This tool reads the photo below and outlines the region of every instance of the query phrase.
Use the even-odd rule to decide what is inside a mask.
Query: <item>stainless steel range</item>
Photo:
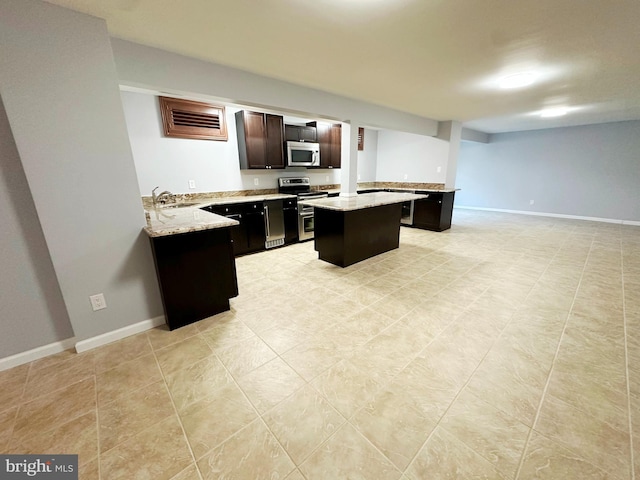
[[[312,191],[309,177],[286,177],[278,179],[279,193],[293,194],[297,195],[298,199],[310,199],[327,197],[329,193],[322,191]],[[314,211],[313,207],[305,206],[298,206],[298,232],[300,241],[308,240],[314,238]]]

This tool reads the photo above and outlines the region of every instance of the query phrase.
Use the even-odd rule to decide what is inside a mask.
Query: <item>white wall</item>
[[[445,141],[432,137],[390,130],[383,130],[378,132],[377,167],[377,181],[400,182],[445,183],[449,143]],[[439,166],[441,171],[437,172]]]
[[[2,260],[2,273],[0,277],[0,328],[0,358],[15,354],[47,344],[64,340],[73,336],[72,330],[39,221],[1,99],[0,100],[0,223],[2,227],[0,237],[0,256]]]
[[[211,141],[165,137],[162,128],[158,98],[152,94],[122,91],[121,96],[138,178],[139,189],[147,197],[156,186],[160,187],[157,192],[168,190],[174,193],[192,193],[277,188],[277,178],[281,177],[302,175],[310,177],[312,185],[340,184],[340,169],[325,169],[287,168],[283,170],[240,170],[234,113],[240,108],[229,106],[225,108],[228,131],[228,141]],[[188,180],[196,180],[196,189],[189,189]],[[259,185],[255,185],[254,179],[258,179]]]
[[[148,240],[141,229],[145,222],[118,87],[118,81],[106,24],[103,20],[36,0],[2,0],[0,4],[0,92],[68,313],[76,339],[82,340],[160,315],[162,307]],[[88,295],[105,293],[108,309],[92,312]],[[46,337],[38,337],[37,343],[46,343]]]
[[[462,189],[456,196],[456,204],[468,206],[560,214],[621,220],[640,221],[640,121],[622,122],[491,135],[491,142],[487,144],[462,142],[456,186]]]

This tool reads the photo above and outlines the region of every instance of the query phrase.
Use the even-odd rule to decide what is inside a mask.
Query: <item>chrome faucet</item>
[[[152,190],[152,198],[153,204],[155,207],[158,203],[163,204],[164,204],[174,195],[169,191],[164,191],[157,195],[156,195],[155,191],[160,187],[158,186]]]

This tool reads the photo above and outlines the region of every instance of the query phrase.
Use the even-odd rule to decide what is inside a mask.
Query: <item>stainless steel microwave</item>
[[[320,166],[320,150],[319,143],[305,142],[287,141],[287,166],[315,167]]]

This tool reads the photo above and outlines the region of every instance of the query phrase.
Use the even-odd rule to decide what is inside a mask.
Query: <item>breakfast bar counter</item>
[[[427,195],[390,192],[375,192],[349,197],[334,197],[303,201],[298,204],[314,207],[315,227],[315,247],[320,259],[341,267],[345,267],[382,253],[398,248],[402,209],[402,202],[427,198]]]

